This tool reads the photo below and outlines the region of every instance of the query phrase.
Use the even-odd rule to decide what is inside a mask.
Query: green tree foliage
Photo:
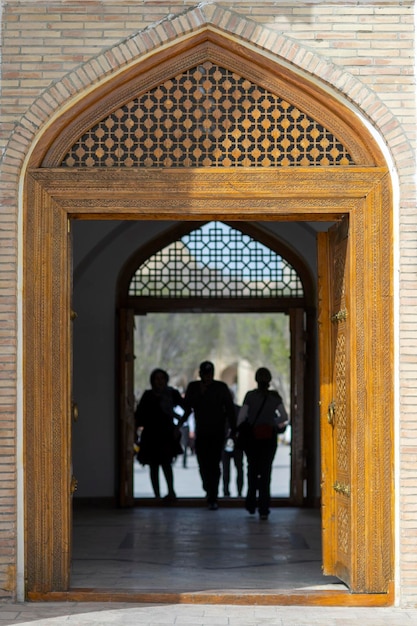
[[[135,388],[137,393],[149,387],[149,375],[154,368],[161,367],[169,372],[172,383],[179,387],[184,387],[195,377],[198,364],[209,357],[213,346],[218,341],[219,329],[219,319],[214,315],[159,313],[135,317]]]
[[[290,343],[288,317],[282,314],[252,314],[234,316],[233,322],[236,326],[237,344],[238,351],[241,357],[247,359],[255,369],[262,366],[267,367],[272,373],[274,386],[286,395],[289,391]]]
[[[288,317],[283,314],[235,314],[231,315],[221,316],[222,320],[220,327],[221,344],[224,349],[223,354],[238,355],[238,358],[247,360],[255,371],[260,366],[269,368],[273,377],[272,386],[282,394],[285,400],[289,401],[290,379],[290,343]]]
[[[187,314],[159,313],[136,317],[135,344],[135,392],[140,395],[149,385],[149,374],[156,367],[162,367],[169,372],[172,384],[184,389],[190,380],[196,378],[199,362],[210,358],[215,361],[217,357],[234,362],[245,358],[254,369],[264,365],[272,371],[274,386],[288,397],[289,385],[289,340],[288,317],[282,314],[219,314],[213,313]]]

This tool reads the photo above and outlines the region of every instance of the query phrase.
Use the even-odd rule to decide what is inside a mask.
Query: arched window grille
[[[302,298],[304,294],[301,280],[295,269],[284,258],[251,237],[221,222],[209,222],[167,246],[148,259],[137,269],[130,282],[129,296],[161,298],[284,298]]]

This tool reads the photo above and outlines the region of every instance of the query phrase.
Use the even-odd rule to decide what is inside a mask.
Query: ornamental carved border
[[[74,171],[68,168],[34,170],[29,173],[26,203],[24,259],[25,305],[24,316],[25,378],[26,504],[26,535],[28,592],[68,590],[70,560],[71,460],[70,456],[71,416],[70,356],[71,350],[70,279],[68,219],[162,219],[198,221],[208,219],[231,220],[339,220],[348,213],[353,224],[351,246],[356,256],[353,271],[371,265],[368,271],[357,274],[364,291],[354,288],[350,298],[352,310],[346,349],[351,355],[350,379],[355,389],[352,406],[357,407],[358,419],[353,421],[351,471],[355,505],[355,530],[360,538],[360,549],[354,540],[357,592],[386,592],[393,575],[392,460],[391,429],[387,427],[387,409],[392,406],[392,307],[391,222],[389,176],[386,168],[220,168],[112,170],[92,168]],[[366,457],[367,485],[361,475]],[[386,555],[381,562],[380,545],[385,545]],[[372,363],[372,376],[366,376],[368,363]],[[372,298],[360,298],[361,293],[372,294]],[[362,332],[364,324],[373,332]],[[360,558],[366,552],[367,560]]]
[[[352,247],[355,251],[357,276],[361,278],[361,288],[352,294],[354,319],[364,323],[352,325],[346,349],[350,351],[359,417],[351,447],[356,455],[351,466],[355,476],[355,519],[361,543],[352,542],[359,591],[386,591],[393,576],[392,455],[392,427],[387,427],[387,407],[392,407],[392,395],[380,391],[392,389],[392,223],[392,198],[384,158],[371,135],[349,108],[291,68],[209,28],[136,62],[77,100],[47,128],[32,153],[25,187],[24,280],[25,288],[24,323],[24,375],[26,532],[25,536],[28,594],[68,591],[71,551],[71,362],[71,284],[68,221],[72,219],[120,219],[196,221],[201,220],[258,221],[279,220],[334,221],[348,214],[352,224]],[[338,138],[352,161],[352,165],[332,167],[136,167],[62,167],[62,162],[79,139],[103,119],[158,86],[204,63],[212,63],[253,83],[257,87],[295,107]],[[364,457],[367,461],[367,476],[374,488],[370,494],[361,475]],[[372,378],[366,379],[366,364],[372,363]],[[380,545],[385,545],[383,560],[380,555]]]

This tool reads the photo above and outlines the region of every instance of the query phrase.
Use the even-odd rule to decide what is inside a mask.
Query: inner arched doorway
[[[133,413],[136,391],[133,383],[135,363],[142,362],[143,356],[136,353],[133,343],[134,333],[134,315],[143,316],[152,313],[244,313],[284,314],[288,317],[289,347],[288,380],[289,390],[286,403],[292,420],[289,493],[283,500],[291,506],[319,503],[315,457],[318,453],[318,439],[315,435],[316,377],[316,335],[315,286],[309,269],[293,250],[258,225],[242,222],[228,223],[220,222],[198,223],[187,222],[171,228],[160,238],[134,253],[123,268],[118,287],[119,355],[117,362],[124,365],[119,370],[120,413],[119,418],[120,463],[120,482],[119,501],[122,506],[131,505],[135,502],[132,475],[134,456],[132,447],[134,418]],[[235,377],[236,389],[240,393],[239,382]]]
[[[335,221],[335,228],[319,237],[319,323],[324,571],[342,578],[354,593],[388,594],[393,579],[392,450],[392,425],[387,423],[387,407],[392,407],[392,202],[389,174],[382,155],[371,134],[352,111],[324,91],[276,63],[241,47],[237,55],[230,40],[210,28],[153,56],[151,66],[139,64],[105,84],[100,84],[88,101],[77,101],[69,114],[50,126],[30,160],[25,189],[24,281],[25,285],[24,336],[26,499],[26,561],[28,594],[68,590],[71,540],[71,320],[70,221],[92,219],[202,221],[214,219],[232,221]],[[186,140],[173,136],[160,141],[161,126],[153,138],[143,138],[138,111],[147,110],[146,130],[155,133],[154,110],[162,111],[164,94],[174,92],[188,89],[197,83],[205,105],[191,107],[199,116],[181,115],[176,120],[185,127]],[[230,100],[222,90],[227,83],[238,96],[237,118],[241,108],[245,124],[231,132],[228,114]],[[157,113],[165,128],[174,126],[168,115]],[[102,142],[103,124],[111,134]]]

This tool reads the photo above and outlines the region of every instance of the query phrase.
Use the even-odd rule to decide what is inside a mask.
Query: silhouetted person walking
[[[175,424],[174,420],[178,418],[174,411],[174,406],[183,406],[183,400],[178,390],[168,386],[169,377],[166,371],[158,368],[153,371],[150,376],[151,389],[146,390],[143,394],[135,411],[135,426],[142,429],[138,457],[138,461],[143,465],[150,465],[150,477],[155,497],[160,498],[159,467],[162,467],[168,489],[167,500],[173,501],[177,498],[174,489],[172,464],[173,460],[182,450],[179,442],[181,435],[179,429]]]
[[[193,411],[195,418],[195,450],[198,462],[203,488],[207,495],[208,506],[210,510],[218,510],[218,489],[221,472],[220,466],[224,442],[225,433],[229,427],[234,433],[236,422],[235,411],[232,396],[227,385],[220,381],[214,380],[214,364],[208,361],[200,363],[199,373],[201,381],[190,381],[185,394],[184,403],[185,412],[180,422],[185,422],[189,414]]]
[[[238,417],[238,425],[247,419],[252,426],[252,434],[248,445],[245,450],[247,456],[248,468],[247,474],[248,480],[248,489],[245,504],[246,508],[250,514],[254,514],[258,507],[260,519],[267,520],[270,512],[270,485],[272,466],[277,448],[278,431],[281,424],[288,423],[288,417],[281,397],[277,391],[269,390],[272,375],[268,369],[262,367],[257,370],[255,377],[257,388],[247,393]]]

